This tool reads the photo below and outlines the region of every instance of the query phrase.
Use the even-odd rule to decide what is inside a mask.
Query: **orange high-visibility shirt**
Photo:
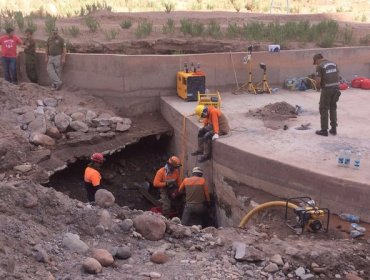
[[[93,168],[91,167],[87,167],[85,170],[84,176],[84,180],[87,184],[88,183],[92,184],[92,186],[96,187],[100,185],[101,181],[101,176],[99,172]]]
[[[204,119],[204,126],[210,124],[213,126],[213,130],[215,134],[219,134],[219,118],[221,115],[221,111],[212,106],[208,106],[208,117]]]
[[[185,178],[181,184],[179,188],[179,191],[185,190],[186,196],[186,203],[194,204],[198,203],[202,203],[206,201],[210,202],[210,198],[207,184],[205,178],[201,177],[193,176],[194,177]]]
[[[166,182],[171,181],[169,180],[174,180],[176,181],[178,186],[180,185],[180,179],[179,172],[176,168],[172,174],[166,175],[165,168],[163,167],[159,169],[156,174],[153,183],[154,187],[158,188],[162,188],[166,187]]]

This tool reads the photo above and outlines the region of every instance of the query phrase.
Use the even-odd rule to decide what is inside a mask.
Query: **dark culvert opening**
[[[148,190],[153,198],[159,198],[157,191],[152,189],[150,185],[153,181],[156,171],[163,166],[170,156],[167,152],[169,144],[170,137],[162,135],[158,140],[158,136],[151,136],[143,138],[138,142],[134,144],[126,146],[123,150],[105,158],[106,160],[102,167],[101,172],[103,179],[103,184],[104,188],[112,192],[115,197],[117,204],[121,206],[127,206],[133,209],[137,209],[148,210],[155,206],[139,190]],[[46,186],[51,187],[73,198],[87,203],[86,193],[83,180],[84,171],[89,161],[87,160],[78,160],[63,170],[57,172],[51,176],[49,182]]]

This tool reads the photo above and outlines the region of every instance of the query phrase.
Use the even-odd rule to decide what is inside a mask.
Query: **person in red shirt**
[[[14,28],[7,28],[6,31],[7,35],[1,36],[0,41],[1,48],[4,77],[6,81],[16,84],[17,82],[17,68],[16,64],[17,54],[17,45],[23,44],[22,40],[18,36],[14,35]]]
[[[89,202],[91,202],[95,201],[95,195],[96,191],[102,188],[101,179],[102,179],[101,175],[99,171],[101,166],[104,162],[104,158],[103,154],[99,153],[95,153],[90,157],[91,161],[87,167],[86,168],[84,174],[84,180],[85,186],[87,193],[87,198]]]

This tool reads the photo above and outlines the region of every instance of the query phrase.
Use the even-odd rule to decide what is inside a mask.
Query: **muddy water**
[[[103,178],[103,186],[114,194],[117,203],[121,206],[128,206],[131,208],[147,210],[154,206],[141,195],[137,188],[149,188],[148,182],[152,182],[157,169],[163,166],[169,156],[167,152],[169,137],[163,137],[158,140],[154,137],[149,137],[142,139],[136,144],[128,146],[122,151],[106,158],[106,161],[102,167],[101,173]],[[88,161],[82,160],[68,166],[68,168],[53,175],[47,185],[70,196],[70,197],[87,203],[85,188],[84,190],[83,175]]]

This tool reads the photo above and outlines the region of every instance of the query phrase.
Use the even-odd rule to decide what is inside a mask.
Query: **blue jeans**
[[[10,57],[2,57],[2,61],[3,67],[4,77],[6,81],[13,83],[17,83],[17,77],[16,62],[16,58]]]

